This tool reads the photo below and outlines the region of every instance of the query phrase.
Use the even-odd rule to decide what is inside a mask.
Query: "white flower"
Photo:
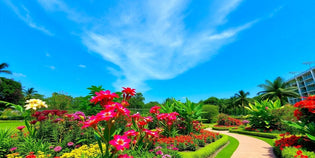
[[[36,110],[40,108],[44,108],[42,107],[48,108],[48,105],[43,101],[39,99],[30,99],[25,102],[27,103],[29,103],[25,105],[26,109],[27,110],[31,109]]]

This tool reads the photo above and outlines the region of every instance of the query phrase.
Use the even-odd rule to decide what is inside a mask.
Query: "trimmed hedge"
[[[297,151],[300,150],[302,151],[302,154],[308,156],[308,158],[315,158],[315,154],[314,152],[310,152],[302,149],[297,149],[293,147],[285,147],[281,152],[281,157],[284,158],[294,158],[295,155],[297,155]]]
[[[248,131],[240,130],[229,129],[229,132],[233,133],[237,133],[256,136],[267,138],[274,139],[278,137],[278,134],[267,133],[257,132]]]
[[[218,131],[222,130],[220,131],[229,130],[230,128],[233,129],[237,129],[238,127],[237,126],[233,127],[223,127],[213,126],[212,129],[215,130],[220,130]]]
[[[210,144],[200,149],[193,152],[179,152],[182,157],[185,158],[203,158],[208,157],[216,152],[219,148],[223,146],[229,141],[229,137],[227,135],[219,134],[223,137]]]

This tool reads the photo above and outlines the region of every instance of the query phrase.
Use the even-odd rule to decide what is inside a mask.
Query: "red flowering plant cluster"
[[[218,117],[217,125],[220,126],[238,126],[242,124],[242,121],[228,116],[229,115],[224,114],[220,114]]]
[[[128,100],[135,94],[135,90],[130,88],[123,88],[122,94],[124,98],[119,102],[115,102],[114,98],[119,98],[119,95],[115,93],[111,93],[109,90],[97,92],[96,91],[95,96],[90,101],[95,104],[99,104],[102,106],[103,110],[96,114],[95,116],[93,115],[83,123],[82,129],[89,127],[95,129],[95,135],[102,153],[102,157],[110,158],[113,157],[121,151],[130,147],[130,143],[132,140],[131,136],[136,133],[130,134],[133,132],[126,133],[123,136],[118,134],[122,132],[117,125],[116,121],[125,120],[130,115],[130,111],[126,108],[129,104],[128,105]],[[102,147],[102,142],[106,145],[104,150]],[[129,133],[129,138],[128,136]]]
[[[160,138],[157,141],[156,146],[167,147],[173,145],[174,147],[175,148],[179,150],[179,151],[188,150],[194,151],[195,150],[199,147],[201,147],[205,146],[206,143],[210,143],[220,138],[219,134],[217,133],[212,132],[204,130],[201,130],[199,134],[190,133],[190,135],[179,135],[174,137]]]
[[[303,146],[299,145],[299,141],[301,138],[300,136],[290,135],[290,133],[283,133],[285,134],[281,134],[279,135],[283,138],[280,139],[275,141],[275,146],[276,150],[283,150],[283,148],[288,147],[293,147],[300,148]]]
[[[315,95],[312,96],[309,96],[305,98],[301,101],[296,103],[294,106],[294,107],[298,108],[294,111],[294,115],[298,120],[298,122],[286,122],[289,123],[287,124],[296,128],[302,133],[304,134],[315,143]]]

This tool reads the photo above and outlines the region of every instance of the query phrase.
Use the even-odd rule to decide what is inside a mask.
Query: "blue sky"
[[[208,0],[200,1],[178,0],[162,1],[158,0],[146,1],[130,1],[126,0],[108,1],[93,0],[79,1],[44,0],[31,1],[27,0],[16,1],[4,0],[0,2],[0,48],[1,62],[8,63],[13,75],[1,75],[21,82],[24,88],[34,87],[39,93],[49,96],[54,92],[61,92],[76,96],[85,96],[89,92],[86,88],[92,85],[101,85],[105,88],[114,91],[126,86],[134,88],[143,93],[147,101],[162,101],[168,97],[179,99],[187,97],[195,102],[213,96],[224,98],[229,98],[240,90],[249,91],[253,97],[261,89],[257,86],[267,79],[272,80],[279,76],[288,79],[293,76],[288,72],[300,72],[309,68],[302,62],[315,61],[315,9],[315,0],[306,0],[302,3],[294,0],[268,0],[260,1],[238,0]]]

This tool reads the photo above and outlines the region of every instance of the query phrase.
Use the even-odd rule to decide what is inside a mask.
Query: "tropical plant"
[[[8,102],[15,104],[22,104],[23,102],[22,86],[21,83],[15,81],[10,79],[0,77],[0,78],[2,81],[2,83],[0,85],[0,100]],[[5,107],[4,104],[0,104],[0,109]]]
[[[245,92],[242,90],[239,91],[239,92],[235,94],[236,100],[235,98],[235,103],[239,105],[243,110],[243,115],[244,113],[244,107],[248,105],[249,101],[249,98],[246,97],[250,94],[249,92]]]
[[[25,89],[24,92],[24,96],[25,100],[28,100],[32,98],[34,94],[35,95],[37,92],[37,91],[33,89],[35,88],[27,88],[29,89]]]
[[[207,123],[217,122],[215,121],[217,121],[217,117],[219,113],[219,107],[215,105],[210,105],[206,104],[202,106],[202,110],[204,113],[202,115],[203,121]]]
[[[1,64],[0,65],[0,73],[12,74],[12,72],[8,70],[3,70],[9,66],[7,63],[3,63]],[[2,82],[1,77],[0,79],[0,85]]]
[[[264,89],[263,91],[258,92],[258,95],[262,94],[262,98],[271,100],[274,99],[280,99],[281,105],[284,105],[285,102],[287,97],[299,97],[299,94],[295,91],[297,91],[297,87],[292,86],[291,87],[289,82],[285,82],[281,77],[278,77],[272,82],[268,80],[264,81],[267,83],[258,85],[260,87]]]
[[[250,103],[249,104],[247,107],[245,107],[249,112],[250,115],[249,116],[250,125],[254,128],[267,129],[277,129],[280,123],[281,123],[280,116],[278,116],[274,114],[275,110],[282,108],[281,105],[280,100],[276,100],[275,102],[267,100],[266,100],[259,102],[260,101],[255,101],[254,105]]]

